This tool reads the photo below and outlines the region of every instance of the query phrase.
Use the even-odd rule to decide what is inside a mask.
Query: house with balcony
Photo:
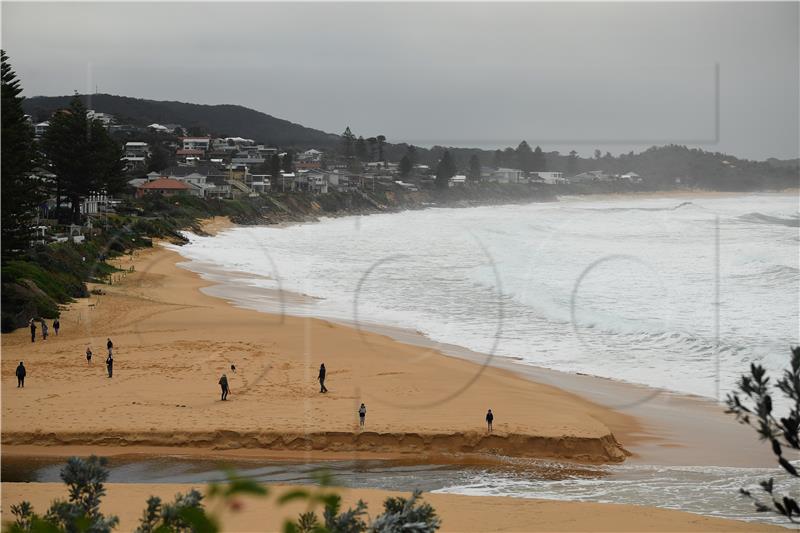
[[[145,142],[137,142],[127,142],[124,147],[124,154],[123,158],[126,162],[129,169],[136,168],[144,168],[146,164],[146,160],[149,154],[149,145]]]
[[[185,150],[201,150],[203,153],[209,150],[211,143],[211,138],[206,136],[206,137],[181,137],[182,147]]]

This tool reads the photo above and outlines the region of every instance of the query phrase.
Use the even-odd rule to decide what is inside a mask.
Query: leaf
[[[289,491],[281,495],[278,499],[278,503],[282,505],[291,501],[298,500],[306,500],[310,498],[310,495],[308,491],[300,489]]]
[[[795,467],[788,461],[783,457],[779,457],[779,464],[790,474],[795,477],[800,477]]]
[[[192,507],[188,507],[180,510],[180,517],[188,524],[190,525],[193,533],[217,533],[219,529],[212,519],[207,515],[203,509]]]
[[[248,494],[260,496],[267,496],[267,489],[263,486],[255,481],[244,479],[237,479],[230,482],[228,487],[225,491],[225,497],[237,494]]]

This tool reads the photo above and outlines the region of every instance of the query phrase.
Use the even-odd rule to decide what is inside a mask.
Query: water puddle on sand
[[[658,466],[638,465],[581,466],[543,461],[513,460],[494,465],[416,464],[404,461],[360,460],[289,462],[239,459],[222,461],[193,458],[169,457],[151,459],[114,457],[110,459],[110,483],[205,483],[225,480],[225,468],[233,468],[240,476],[270,484],[315,484],[315,475],[324,470],[332,475],[337,485],[358,488],[374,488],[399,491],[418,489],[429,492],[490,496],[634,504],[681,510],[711,516],[786,525],[784,520],[766,513],[755,513],[751,502],[737,494],[740,487],[751,489],[756,493],[758,481],[774,476],[779,490],[797,489],[789,478],[776,469],[752,468]],[[51,458],[13,458],[2,461],[3,482],[58,482],[63,460]]]

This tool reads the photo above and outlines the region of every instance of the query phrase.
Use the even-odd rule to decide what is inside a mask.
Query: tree
[[[377,138],[375,137],[370,137],[366,140],[369,145],[369,148],[370,160],[375,160],[377,156],[376,150],[377,142]]]
[[[595,159],[599,160],[601,157],[602,152],[598,149],[595,149],[594,151],[594,155]]]
[[[784,370],[783,376],[776,382],[775,388],[781,392],[786,399],[789,410],[785,417],[781,417],[773,412],[773,403],[770,391],[770,379],[762,366],[753,363],[750,367],[750,374],[741,377],[738,383],[739,393],[729,393],[726,399],[727,413],[734,414],[739,422],[755,429],[760,439],[770,442],[772,451],[781,467],[794,479],[800,478],[798,471],[784,455],[784,447],[800,451],[800,347],[794,347],[790,356],[790,367]],[[796,518],[800,519],[800,509],[796,495],[779,495],[775,489],[774,478],[760,482],[761,489],[768,495],[770,502],[766,504],[747,490],[740,489],[741,494],[753,500],[757,511],[762,512],[773,510],[794,523]],[[800,486],[796,482],[794,488]]]
[[[516,150],[516,157],[520,169],[527,173],[534,170],[534,159],[533,152],[527,142],[524,139],[518,146]]]
[[[473,154],[470,158],[469,163],[468,178],[472,181],[476,182],[480,181],[481,177],[481,166],[480,159],[478,154]]]
[[[277,191],[279,184],[279,180],[282,168],[281,157],[276,153],[272,155],[270,162],[271,188],[272,191]]]
[[[110,136],[101,122],[88,119],[86,109],[77,94],[72,98],[69,108],[56,112],[52,118],[42,144],[46,156],[54,173],[58,176],[59,186],[71,201],[73,222],[80,222],[80,204],[81,198],[104,191],[112,194],[121,190],[124,186],[122,155],[122,149]]]
[[[2,230],[0,238],[2,242],[2,260],[5,260],[29,247],[31,229],[39,205],[43,198],[41,183],[31,175],[36,157],[32,130],[25,117],[22,107],[22,89],[20,82],[12,68],[4,51],[0,50],[0,57],[2,61],[1,86],[2,107],[1,112],[2,123],[1,148],[2,155],[0,159],[2,184]]]
[[[567,159],[566,170],[566,174],[569,176],[574,176],[577,172],[577,152],[574,150],[570,151]]]
[[[408,155],[404,155],[401,159],[398,166],[399,171],[401,176],[406,177],[410,174],[413,168],[411,161]]]
[[[166,150],[162,145],[156,144],[153,148],[147,160],[147,168],[148,172],[159,172],[167,168],[171,163],[170,152]]]
[[[456,174],[456,167],[449,150],[445,150],[441,159],[437,167],[435,180],[436,188],[441,190],[443,189],[447,189],[449,185],[449,179]]]
[[[355,156],[361,161],[366,161],[368,156],[368,149],[365,141],[363,137],[360,135],[355,143]]]
[[[547,164],[545,155],[542,150],[538,145],[533,152],[532,161],[532,170],[538,172],[542,172],[546,171]]]
[[[416,147],[413,145],[409,145],[406,154],[408,157],[412,167],[418,163],[419,161]]]
[[[287,173],[293,172],[293,155],[294,155],[292,150],[288,150],[285,154],[282,160],[282,170]]]
[[[342,153],[344,157],[349,158],[353,157],[354,153],[354,149],[355,137],[348,125],[345,130],[342,134]]]
[[[386,137],[382,135],[378,135],[376,138],[378,153],[378,161],[384,161],[384,148]]]
[[[503,152],[500,149],[496,149],[493,155],[493,160],[492,164],[493,168],[497,169],[503,166],[503,162],[504,156]]]

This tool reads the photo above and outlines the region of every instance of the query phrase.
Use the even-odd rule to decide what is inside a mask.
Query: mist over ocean
[[[178,249],[185,257],[225,272],[226,279],[246,287],[290,290],[317,298],[311,303],[288,306],[287,313],[375,323],[416,329],[436,341],[519,359],[525,363],[572,372],[581,372],[715,398],[718,374],[721,398],[751,362],[761,363],[774,372],[787,364],[790,345],[799,343],[800,225],[797,194],[752,194],[739,196],[566,198],[554,203],[428,210],[332,219],[286,227],[238,227],[211,238],[187,234],[191,243]],[[275,312],[277,308],[274,292],[252,290],[241,304]],[[715,334],[716,275],[719,279],[719,346]],[[719,272],[716,268],[715,237],[719,227]]]

